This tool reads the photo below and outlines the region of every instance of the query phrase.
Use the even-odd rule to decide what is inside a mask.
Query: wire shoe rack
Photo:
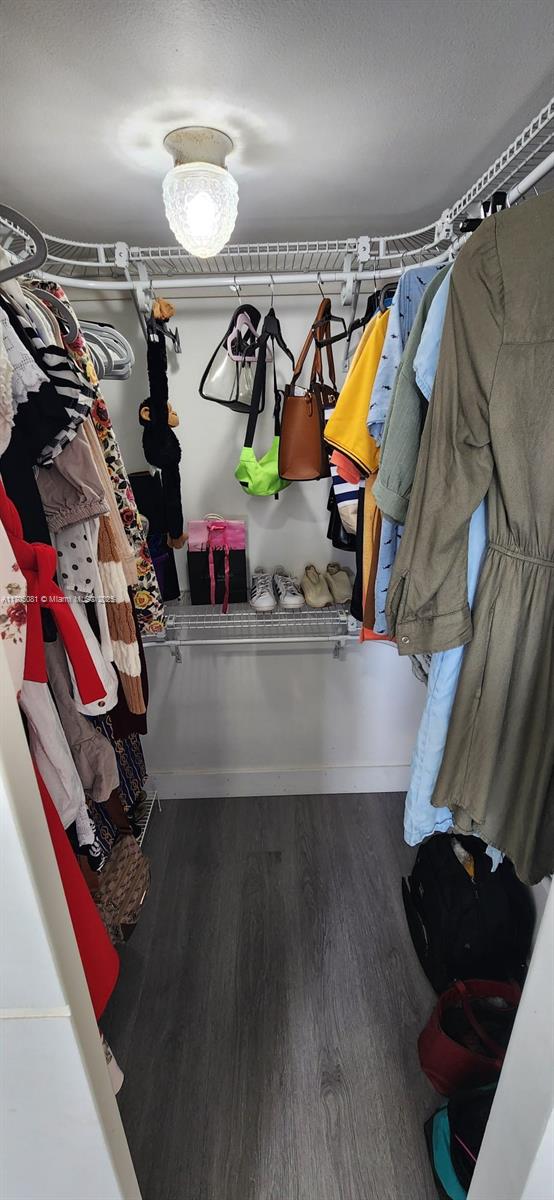
[[[170,646],[176,660],[181,661],[179,651],[182,646],[265,645],[304,643],[331,644],[337,656],[355,632],[347,610],[335,605],[318,611],[307,608],[295,611],[277,610],[266,613],[257,613],[249,604],[233,604],[225,615],[220,609],[207,605],[196,606],[181,604],[168,610],[165,638],[160,639],[153,637],[144,639],[145,646],[160,645]]]

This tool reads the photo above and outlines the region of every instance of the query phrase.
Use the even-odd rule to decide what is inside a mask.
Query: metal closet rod
[[[397,266],[383,269],[348,272],[344,271],[322,272],[264,273],[169,276],[151,277],[149,281],[154,287],[185,289],[199,288],[250,287],[260,285],[270,287],[275,285],[343,283],[347,280],[373,283],[397,278],[407,265],[418,265],[418,261],[438,264],[447,261],[459,243],[458,239],[448,250],[436,256],[421,260],[417,259],[417,250],[405,252]],[[89,290],[122,291],[133,291],[144,285],[144,281],[84,279],[53,275],[47,272],[38,272],[42,278],[59,283],[63,286]],[[548,155],[507,193],[507,205],[511,206],[554,169],[554,151]]]

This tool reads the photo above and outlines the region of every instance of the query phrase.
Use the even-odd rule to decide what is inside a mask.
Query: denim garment
[[[429,402],[434,383],[437,367],[450,283],[450,271],[441,284],[432,302],[414,361],[414,370],[416,382],[418,387]]]
[[[379,447],[391,398],[398,366],[423,294],[427,285],[444,264],[418,266],[405,271],[399,281],[390,309],[387,331],[379,365],[372,390],[367,422],[370,433]]]
[[[444,264],[419,266],[406,271],[400,279],[390,311],[388,326],[380,362],[372,393],[368,417],[368,428],[378,445],[380,445],[397,373],[405,345],[407,341],[425,289]],[[387,622],[384,614],[390,576],[404,527],[383,516],[377,573],[375,583],[375,618],[374,633],[387,634]]]
[[[449,809],[432,807],[431,801],[442,760],[453,705],[465,647],[461,646],[432,655],[426,702],[412,759],[411,780],[405,803],[404,826],[404,839],[410,845],[417,845],[425,838],[434,833],[448,831],[452,826],[452,818]],[[471,518],[468,542],[468,600],[471,608],[473,604],[487,542],[486,515],[486,502],[483,500]]]

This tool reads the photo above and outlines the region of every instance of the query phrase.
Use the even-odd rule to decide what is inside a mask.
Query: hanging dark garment
[[[425,426],[405,530],[392,573],[387,604],[388,624],[402,654],[435,652],[466,644],[443,760],[432,801],[436,807],[449,807],[459,830],[477,833],[511,858],[522,881],[533,884],[554,870],[554,483],[554,193],[548,193],[484,221],[463,248],[453,269],[436,380]],[[488,511],[488,544],[473,611],[469,609],[467,591],[468,530],[471,516],[486,494]]]
[[[168,398],[167,355],[164,335],[154,325],[149,328],[147,347],[147,361],[150,390],[150,397],[139,407],[149,406],[149,420],[145,420],[139,413],[140,422],[143,427],[143,449],[147,462],[160,469],[162,483],[167,533],[176,541],[183,535],[183,520],[179,464],[181,456],[181,449],[178,438],[168,423]]]
[[[147,520],[149,525],[147,541],[163,600],[168,601],[178,599],[180,591],[173,549],[167,543],[167,535],[169,528],[165,505],[162,481],[159,473],[152,474],[146,471],[132,473],[129,477],[139,511]]]
[[[351,615],[358,621],[363,622],[363,553],[364,531],[364,510],[365,488],[360,486],[358,497],[358,504],[356,534],[356,572],[351,601]]]
[[[104,717],[97,717],[91,718],[95,724],[111,742],[116,752],[120,786],[124,808],[132,812],[144,797],[144,786],[147,776],[143,752],[139,735],[133,733],[123,738],[116,738],[110,713]]]

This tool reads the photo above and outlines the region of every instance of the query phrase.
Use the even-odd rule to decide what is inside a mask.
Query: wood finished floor
[[[121,978],[102,1026],[127,1077],[118,1099],[144,1200],[432,1200],[436,1196],[426,1154],[422,1124],[436,1106],[436,1098],[419,1069],[416,1040],[434,1001],[408,939],[401,902],[400,879],[413,857],[402,841],[402,797],[388,794],[164,802],[162,814],[155,811],[144,847],[152,862],[152,888],[133,938],[123,949]]]

